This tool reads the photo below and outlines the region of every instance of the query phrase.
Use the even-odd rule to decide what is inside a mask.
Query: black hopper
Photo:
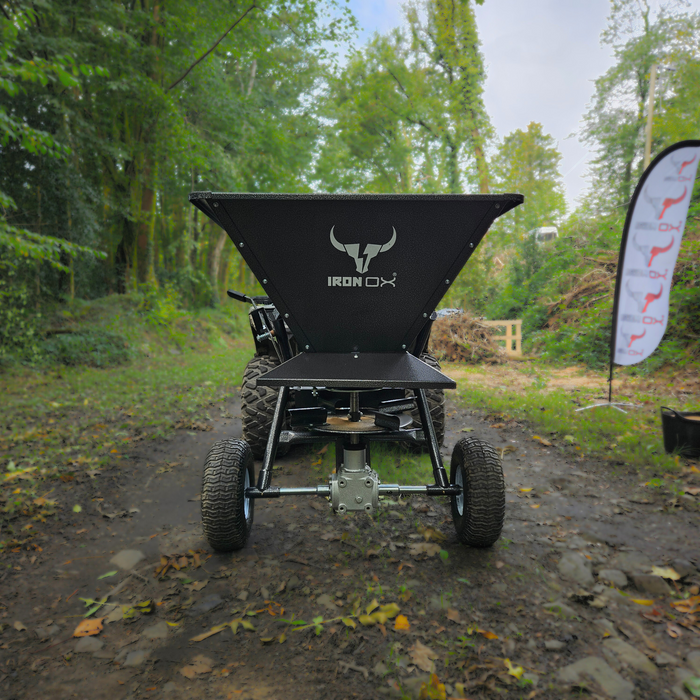
[[[265,290],[267,297],[249,298],[236,292],[230,295],[251,302],[251,322],[258,352],[249,368],[259,388],[255,424],[244,417],[244,439],[227,448],[214,446],[225,455],[208,458],[202,500],[205,531],[214,548],[233,549],[244,545],[252,519],[252,499],[290,494],[313,493],[329,497],[335,511],[375,510],[380,494],[417,492],[452,496],[455,521],[461,540],[484,547],[500,534],[503,507],[497,505],[492,524],[481,523],[489,533],[480,539],[474,532],[476,512],[470,513],[465,481],[476,478],[472,472],[492,472],[495,452],[485,442],[460,440],[457,470],[448,478],[440,456],[441,435],[434,423],[443,390],[456,385],[425,352],[435,309],[496,218],[523,202],[523,195],[355,195],[197,193],[190,194],[190,201],[224,229]],[[337,467],[327,486],[281,489],[270,486],[274,456],[294,443],[327,439],[332,435],[336,440]],[[378,440],[411,442],[430,450],[435,480],[431,486],[383,485],[369,463],[369,442]],[[222,497],[213,485],[222,469],[235,473],[241,485],[225,497],[239,498],[247,510],[235,516],[216,505]],[[266,410],[267,422],[261,434],[260,407],[274,390],[277,402]],[[256,487],[253,483],[252,456],[264,458]],[[295,408],[287,408],[292,391]],[[253,451],[248,466],[246,450]]]

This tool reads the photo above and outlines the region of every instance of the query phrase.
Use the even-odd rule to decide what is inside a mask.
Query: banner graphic
[[[623,232],[616,282],[611,353],[611,360],[617,365],[633,365],[645,359],[659,346],[668,322],[670,289],[700,158],[700,141],[685,141],[673,145],[657,156],[643,175],[634,192],[627,215]]]

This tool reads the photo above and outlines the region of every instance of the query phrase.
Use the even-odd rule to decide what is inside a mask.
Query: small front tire
[[[451,497],[452,515],[458,539],[463,543],[473,547],[484,548],[492,546],[500,537],[505,519],[505,486],[501,461],[495,449],[487,442],[474,438],[463,438],[456,445],[453,451],[451,460],[450,483],[462,486],[462,495]]]
[[[237,439],[224,439],[216,442],[209,451],[206,459],[203,473],[201,497],[201,511],[204,534],[210,546],[216,551],[227,552],[242,549],[245,545],[252,527],[254,510],[254,500],[245,497],[245,488],[255,485],[253,452],[245,441]]]

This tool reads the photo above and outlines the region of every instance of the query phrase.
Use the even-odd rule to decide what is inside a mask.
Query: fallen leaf
[[[700,698],[700,677],[693,676],[689,676],[684,679],[683,683],[688,691],[695,697]]]
[[[435,671],[435,665],[434,660],[440,657],[435,651],[423,644],[417,639],[415,643],[409,650],[410,656],[416,666],[425,672],[434,673]]]
[[[106,616],[103,619],[104,624],[109,624],[115,622],[121,621],[124,617],[124,610],[122,606],[118,605]]]
[[[374,618],[367,614],[358,616],[358,621],[364,626],[374,626],[377,622]]]
[[[374,611],[370,616],[374,621],[380,625],[385,625],[388,619],[389,619],[386,613],[379,611]]]
[[[682,630],[676,625],[669,622],[666,628],[667,634],[674,639],[679,638],[682,634]]]
[[[402,615],[398,615],[395,621],[394,629],[398,631],[408,631],[410,628],[410,624],[406,616]]]
[[[440,683],[437,675],[432,673],[428,682],[421,685],[419,696],[419,700],[447,700],[447,692],[444,684]]]
[[[373,599],[366,607],[366,613],[368,614],[372,613],[372,611],[379,607],[379,604],[376,599]]]
[[[439,544],[424,542],[426,543],[415,543],[409,545],[409,553],[413,556],[417,556],[421,554],[424,554],[428,556],[434,556],[440,552],[441,548]]]
[[[526,488],[520,488],[519,491],[525,493],[531,492],[533,489],[532,487],[528,487]]]
[[[473,432],[474,430],[475,429],[470,427],[468,428],[462,428],[460,432],[465,432],[465,433],[469,432]]]
[[[530,507],[534,509],[536,509],[540,508],[540,505],[542,504],[530,504]]]
[[[700,495],[700,487],[694,487],[686,486],[685,489],[685,493],[695,496]]]
[[[524,672],[524,668],[521,666],[514,666],[509,658],[504,659],[504,663],[508,670],[508,674],[514,677],[519,680]]]
[[[227,627],[228,627],[228,624],[220,624],[201,634],[194,637],[189,640],[195,642],[199,642],[204,640],[212,636],[217,634]]]
[[[446,615],[447,619],[458,624],[462,624],[463,622],[460,615],[459,611],[455,609],[449,608],[448,607]]]
[[[103,628],[103,618],[96,618],[92,619],[85,619],[77,626],[73,634],[73,637],[78,637],[93,636],[99,634]]]
[[[206,657],[199,655],[188,665],[180,669],[180,673],[187,678],[192,680],[198,675],[209,673],[213,670],[214,663],[212,660]]]
[[[391,603],[380,606],[379,611],[387,615],[388,619],[394,618],[400,611],[399,606],[395,603]]]
[[[641,613],[642,617],[655,623],[660,623],[664,621],[664,617],[662,613],[656,609],[651,610],[653,611],[645,612]]]
[[[630,598],[631,601],[637,604],[647,606],[651,606],[653,605],[655,601],[654,600],[638,599]]]
[[[685,600],[675,601],[670,603],[671,607],[675,608],[679,612],[691,614],[696,612],[700,612],[700,595],[695,595]]]
[[[490,428],[499,429],[505,428],[505,423],[498,423],[490,425]]]
[[[13,624],[14,629],[18,631],[24,631],[27,629],[25,625],[21,622],[16,620]]]
[[[680,579],[682,577],[671,567],[664,567],[652,566],[651,573],[666,579],[674,580],[675,581]]]
[[[482,634],[485,638],[490,640],[494,639],[498,639],[498,635],[490,631],[483,630],[481,629],[477,629],[478,633]]]
[[[418,532],[423,535],[426,542],[432,540],[436,542],[447,542],[447,536],[442,532],[432,527],[419,527]]]
[[[341,620],[345,626],[355,629],[356,629],[356,624],[354,620],[350,618],[346,617],[342,617]]]
[[[332,533],[326,533],[322,535],[321,535],[320,539],[326,541],[339,541],[341,540],[341,536],[335,533],[330,532]]]
[[[204,581],[197,581],[190,584],[183,586],[191,591],[199,591],[206,587],[209,581],[208,579]]]
[[[79,505],[77,504],[72,507],[73,512],[78,513],[82,511],[82,507]]]
[[[115,570],[106,573],[97,577],[98,579],[99,580],[111,577],[117,574],[118,572],[119,571]]]

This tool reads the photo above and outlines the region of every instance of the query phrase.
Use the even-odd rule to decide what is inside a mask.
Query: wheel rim
[[[460,494],[455,497],[455,500],[458,513],[461,517],[463,515],[464,507],[464,485],[462,473],[462,468],[457,468],[455,476],[455,484],[461,487]]]
[[[249,518],[250,514],[250,499],[245,495],[246,491],[250,486],[250,477],[248,469],[244,469],[244,515],[246,522]]]

